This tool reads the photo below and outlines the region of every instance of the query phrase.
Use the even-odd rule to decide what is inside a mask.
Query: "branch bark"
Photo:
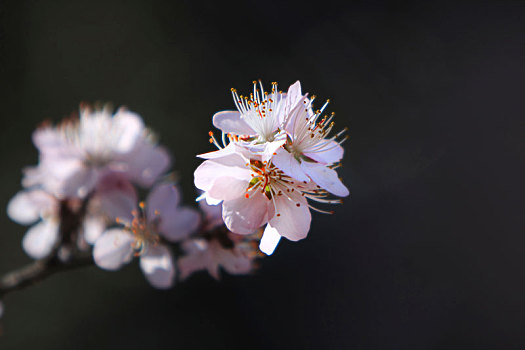
[[[48,259],[39,260],[13,271],[8,273],[0,279],[0,299],[9,293],[18,290],[31,286],[43,280],[48,277],[57,273],[93,265],[93,260],[91,254],[87,254],[83,255],[78,255],[69,261],[65,262],[60,261],[57,257],[52,257]]]

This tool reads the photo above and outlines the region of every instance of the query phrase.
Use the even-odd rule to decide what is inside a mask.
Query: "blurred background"
[[[93,267],[52,277],[37,286],[7,296],[0,349],[331,349],[525,349],[525,234],[523,197],[525,44],[525,2],[496,2],[471,4],[406,2],[263,2],[249,0],[234,4],[211,1],[66,0],[62,1],[0,1],[0,150],[1,158],[0,205],[3,209],[20,187],[21,168],[37,163],[37,153],[31,142],[31,133],[44,118],[55,122],[77,110],[79,102],[109,101],[140,113],[174,155],[186,202],[194,200],[193,171],[200,161],[194,155],[211,150],[207,135],[214,112],[234,107],[229,88],[248,91],[253,80],[278,81],[282,89],[299,79],[307,92],[332,101],[328,110],[336,112],[336,129],[350,128],[341,175],[353,194],[333,215],[315,214],[309,238],[297,243],[283,242],[272,257],[264,260],[254,276],[225,276],[219,283],[202,273],[166,292],[150,288],[135,263],[114,274]],[[20,247],[25,228],[10,221],[4,211],[0,215],[0,274],[30,262]]]

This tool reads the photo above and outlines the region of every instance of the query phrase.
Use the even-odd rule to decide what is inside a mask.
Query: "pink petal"
[[[136,209],[138,200],[136,191],[132,184],[127,180],[123,174],[111,173],[101,179],[98,185],[93,199],[99,206],[103,214],[107,216],[111,220],[119,219],[129,223],[132,219],[132,210]]]
[[[159,212],[162,217],[166,216],[170,216],[177,208],[180,202],[180,196],[179,191],[176,186],[172,183],[162,183],[155,186],[150,192],[147,198],[146,203],[147,216],[149,220],[153,220],[155,216],[155,211]]]
[[[140,257],[140,266],[148,282],[154,287],[160,289],[166,289],[171,287],[174,283],[175,271],[172,254],[168,248],[162,245],[152,246],[148,247],[146,252]]]
[[[302,239],[306,237],[310,228],[311,216],[306,200],[303,196],[291,193],[287,194],[288,195],[275,196],[276,210],[276,214],[269,222],[270,225],[277,230],[278,234],[290,240],[295,241]]]
[[[229,177],[221,177],[215,180],[213,185],[210,189],[207,194],[208,198],[213,198],[226,201],[235,199],[244,195],[249,184],[248,180],[240,180],[235,178]]]
[[[160,146],[157,146],[145,140],[140,140],[132,151],[126,155],[123,161],[126,166],[126,172],[132,181],[144,187],[150,187],[169,167],[171,163],[171,159],[167,150]]]
[[[273,164],[283,171],[287,175],[299,181],[309,181],[309,179],[300,165],[299,161],[297,161],[293,155],[284,149],[279,149],[273,157],[272,160]]]
[[[230,249],[224,249],[218,242],[214,241],[213,244],[217,248],[210,248],[215,250],[215,255],[218,262],[220,266],[222,266],[224,270],[231,274],[235,275],[244,274],[250,273],[253,267],[252,260],[241,254],[236,254],[236,252]]]
[[[93,251],[93,255],[96,265],[103,269],[110,270],[117,270],[125,264],[129,263],[133,256],[133,246],[135,240],[132,234],[124,230],[115,228],[107,231],[96,240]]]
[[[267,221],[268,215],[268,205],[269,201],[264,194],[259,191],[255,191],[255,193],[251,193],[249,198],[242,197],[232,200],[223,202],[223,219],[228,229],[235,233],[242,234],[250,234],[263,225]]]
[[[7,215],[14,221],[23,225],[28,225],[40,219],[43,215],[57,212],[57,207],[58,201],[53,197],[44,191],[40,190],[30,190],[28,191],[19,191],[9,202],[7,208]]]
[[[308,149],[302,153],[312,159],[318,162],[322,163],[326,165],[330,165],[337,162],[341,160],[343,156],[344,150],[342,146],[336,142],[332,140],[321,141],[325,145],[321,148],[325,150],[325,151],[308,152]]]
[[[63,181],[61,188],[58,191],[58,195],[62,197],[74,197],[83,198],[87,196],[93,190],[97,183],[100,178],[101,173],[98,169],[94,168],[86,167],[79,167],[76,172]]]
[[[278,231],[269,224],[267,224],[260,242],[259,247],[260,250],[267,255],[272,255],[280,240],[281,236]]]
[[[308,162],[302,162],[301,167],[310,177],[317,184],[324,189],[335,195],[339,196],[344,197],[349,195],[349,191],[343,184],[339,178],[336,171],[325,166],[321,164]]]
[[[184,242],[183,247],[186,253],[187,254],[178,259],[178,267],[180,274],[180,279],[184,280],[192,274],[198,271],[207,269],[216,270],[218,276],[218,266],[212,262],[207,240],[194,239]]]
[[[213,125],[220,130],[225,133],[230,133],[238,135],[254,135],[255,131],[240,117],[240,112],[236,111],[224,111],[216,113],[213,117]]]
[[[232,155],[217,159],[204,161],[194,172],[194,183],[197,188],[204,191],[210,190],[217,178],[224,177],[232,177],[241,180],[251,181],[251,171],[246,166],[246,161],[241,157],[235,154]]]
[[[171,242],[176,242],[185,238],[198,229],[200,222],[200,215],[196,210],[186,207],[182,207],[168,213],[161,214],[161,218],[160,229],[163,236]]]
[[[30,228],[25,235],[22,241],[22,245],[25,252],[33,259],[40,259],[44,258],[50,254],[56,243],[58,238],[58,232],[59,226],[57,221],[53,220],[43,220]]]

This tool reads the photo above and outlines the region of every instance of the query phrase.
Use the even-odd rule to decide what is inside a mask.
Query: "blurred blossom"
[[[201,208],[205,214],[203,221],[204,234],[203,237],[189,239],[183,242],[182,247],[185,255],[178,260],[178,264],[181,280],[185,279],[192,274],[199,271],[206,270],[215,279],[220,279],[220,267],[231,274],[247,274],[253,271],[255,266],[254,259],[260,256],[257,246],[261,234],[257,232],[251,235],[238,235],[226,230],[223,225],[221,210],[221,205],[209,205],[204,201],[199,202]]]
[[[178,242],[186,238],[198,228],[200,220],[198,212],[191,208],[179,206],[180,202],[180,195],[178,190],[172,183],[162,183],[154,187],[147,198],[146,203],[141,203],[138,208],[131,211],[131,216],[119,217],[118,222],[122,223],[125,227],[110,229],[103,233],[95,242],[93,253],[95,263],[100,267],[107,270],[118,270],[124,265],[130,262],[134,255],[140,258],[140,266],[147,279],[154,287],[162,289],[171,287],[174,283],[175,273],[174,261],[171,250],[162,241]]]
[[[80,215],[83,219],[79,234],[87,243],[93,243],[104,230],[109,223],[114,222],[116,217],[123,213],[126,207],[131,211],[137,203],[135,190],[128,180],[119,174],[108,174],[101,181],[91,197],[85,212],[81,212],[81,202],[77,199],[68,199],[60,200],[42,189],[36,188],[20,191],[10,201],[7,208],[8,216],[14,221],[23,225],[35,224],[27,231],[22,241],[23,250],[31,257],[35,259],[40,259],[48,256],[58,243],[59,235],[59,227],[61,220],[72,220],[71,215]],[[61,254],[63,258],[71,254],[69,247],[62,247]]]
[[[302,94],[299,81],[292,85],[286,94],[277,91],[277,85],[273,83],[271,93],[266,92],[254,82],[253,93],[248,97],[239,96],[234,88],[232,92],[238,111],[217,112],[212,121],[223,133],[221,146],[210,131],[210,142],[215,144],[220,150],[200,155],[205,161],[195,170],[195,186],[204,192],[203,196],[209,204],[215,205],[222,202],[222,217],[228,229],[237,234],[250,234],[264,225],[267,225],[259,249],[271,255],[282,236],[294,241],[306,238],[310,227],[311,216],[309,208],[324,213],[332,213],[313,207],[306,199],[324,203],[340,203],[340,200],[325,198],[331,193],[338,196],[347,196],[349,192],[339,179],[335,170],[343,155],[342,142],[337,140],[344,131],[332,136],[328,136],[333,126],[332,117],[321,116],[327,104],[320,110],[314,112],[311,99]]]
[[[169,155],[163,148],[157,145],[149,130],[145,127],[140,116],[121,107],[113,116],[108,107],[96,110],[81,105],[79,117],[66,119],[56,127],[45,125],[36,130],[33,135],[33,141],[40,153],[40,161],[38,166],[27,169],[23,183],[25,187],[42,184],[43,188],[61,198],[68,197],[86,197],[96,186],[101,177],[108,173],[113,172],[124,174],[130,181],[145,187],[151,186],[155,181],[170,165]]]
[[[40,259],[48,256],[57,243],[59,234],[59,218],[60,204],[57,198],[39,189],[23,190],[18,193],[9,201],[7,209],[8,216],[14,221],[23,225],[29,225],[34,224],[26,233],[22,241],[22,245],[25,252],[34,259]]]

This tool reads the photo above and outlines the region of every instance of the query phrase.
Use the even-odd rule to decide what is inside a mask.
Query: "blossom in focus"
[[[33,141],[39,151],[40,161],[38,166],[27,169],[23,182],[24,186],[42,185],[44,189],[61,198],[68,197],[86,197],[93,189],[102,176],[110,172],[117,172],[123,174],[131,181],[147,188],[169,167],[170,159],[166,150],[156,144],[150,132],[146,129],[140,116],[121,107],[113,116],[107,107],[97,111],[81,105],[79,118],[66,119],[56,127],[45,125],[36,130],[33,135]]]
[[[235,234],[226,230],[223,225],[221,210],[221,205],[209,205],[204,201],[199,201],[200,207],[204,213],[203,220],[204,231],[208,232],[205,237],[191,238],[182,243],[182,247],[185,254],[178,261],[178,265],[180,274],[179,278],[182,280],[197,271],[206,270],[216,280],[220,279],[220,267],[231,274],[247,274],[253,271],[254,267],[254,260],[259,254],[257,248],[257,241],[261,235],[256,233],[247,236]]]
[[[214,125],[223,131],[223,148],[210,131],[211,140],[220,150],[198,156],[206,160],[195,170],[195,186],[205,192],[203,196],[209,204],[215,205],[222,202],[222,217],[228,229],[237,234],[249,234],[266,224],[265,231],[260,244],[260,250],[271,255],[282,236],[294,241],[305,238],[309,230],[311,218],[310,209],[325,213],[331,213],[312,206],[307,200],[323,203],[341,203],[339,199],[326,198],[331,194],[344,197],[350,193],[338,177],[336,171],[343,154],[340,137],[344,131],[333,136],[329,135],[333,125],[332,116],[322,116],[326,103],[319,111],[314,111],[311,99],[302,94],[299,81],[292,85],[286,94],[278,93],[274,87],[269,95],[254,84],[254,93],[244,99],[232,89],[238,112],[225,111],[216,114],[213,119]]]
[[[268,223],[270,227],[276,229],[280,235],[294,241],[305,238],[309,230],[311,218],[309,207],[306,198],[317,199],[319,190],[312,187],[312,183],[296,181],[268,162],[263,162],[260,155],[254,154],[234,143],[230,143],[226,148],[200,156],[206,160],[195,171],[195,186],[204,191],[207,202],[211,204],[216,204],[222,202],[222,213],[223,219],[228,229],[237,234],[251,234],[262,226]]]
[[[170,250],[163,240],[171,242],[178,242],[186,238],[198,228],[200,219],[198,212],[191,208],[179,206],[180,196],[176,187],[170,183],[162,183],[153,188],[147,198],[146,203],[141,203],[138,208],[132,211],[131,216],[118,218],[118,221],[125,226],[121,228],[112,228],[103,233],[95,242],[93,256],[96,264],[100,267],[107,270],[117,270],[132,260],[133,256],[139,257],[140,267],[149,283],[158,289],[170,288],[174,284],[175,272],[174,260]]]
[[[286,123],[290,113],[301,100],[301,89],[299,81],[290,86],[287,93],[277,92],[277,83],[272,83],[272,88],[270,93],[264,91],[263,85],[259,82],[260,90],[254,80],[254,89],[249,98],[247,97],[239,96],[236,90],[232,88],[232,93],[235,104],[238,110],[236,111],[224,111],[216,113],[213,117],[213,122],[214,126],[221,130],[224,135],[234,139],[245,147],[257,152],[258,150],[263,156],[263,160],[270,158],[274,152],[286,142],[286,134],[282,132],[283,127]]]

